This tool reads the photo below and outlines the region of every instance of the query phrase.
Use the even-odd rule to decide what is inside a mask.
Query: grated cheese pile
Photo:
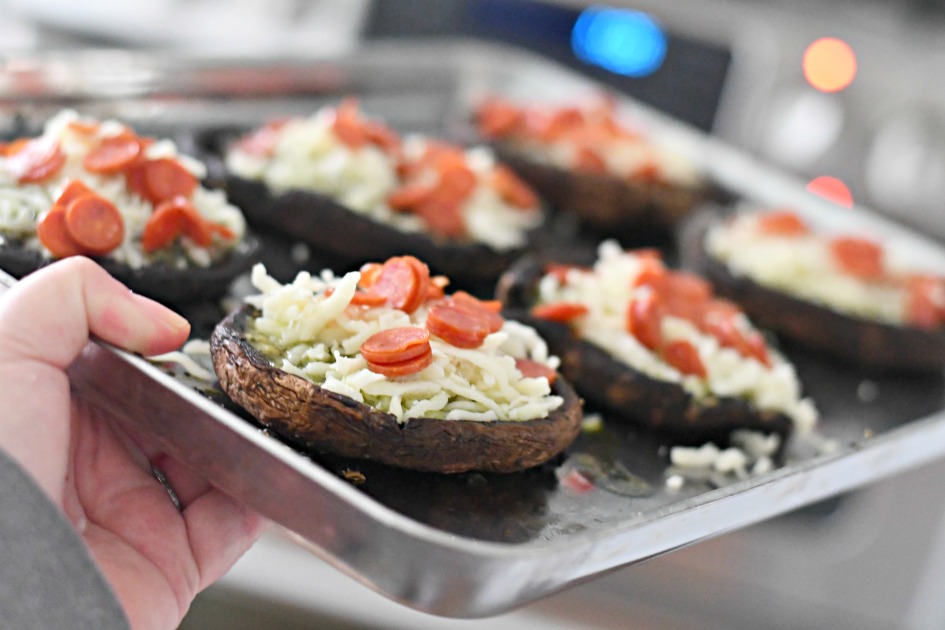
[[[369,142],[354,148],[342,141],[333,129],[335,110],[327,106],[306,118],[292,119],[279,128],[271,156],[242,151],[237,143],[226,155],[226,166],[233,173],[244,178],[263,182],[276,194],[295,189],[317,192],[330,197],[345,207],[404,232],[425,232],[427,224],[415,213],[394,211],[387,203],[387,198],[402,183],[397,173],[398,157]],[[527,242],[528,232],[543,220],[539,207],[527,210],[511,207],[488,182],[497,164],[493,151],[484,145],[465,150],[466,163],[476,176],[476,187],[461,207],[468,240],[485,244],[499,251],[520,247]],[[433,140],[421,135],[410,135],[403,140],[403,157],[418,158]]]
[[[317,277],[302,271],[291,284],[283,285],[268,275],[262,265],[255,265],[250,279],[260,293],[246,299],[261,311],[250,332],[250,340],[262,350],[271,345],[278,356],[269,356],[280,369],[306,378],[326,389],[341,394],[395,416],[401,423],[420,416],[447,420],[522,421],[545,417],[564,402],[552,393],[547,377],[525,378],[515,365],[515,358],[526,358],[557,368],[558,359],[548,355],[547,346],[532,328],[507,320],[500,331],[488,335],[479,349],[460,349],[432,335],[430,341],[434,359],[431,365],[411,376],[390,378],[371,371],[359,351],[362,342],[383,329],[424,325],[427,308],[423,306],[412,314],[388,307],[366,307],[349,304],[361,275],[354,271],[339,278],[326,269]],[[334,288],[326,297],[327,288]]]
[[[225,226],[236,236],[233,240],[217,240],[208,247],[201,247],[186,237],[180,238],[181,248],[172,254],[164,249],[147,255],[141,248],[140,240],[144,227],[154,210],[151,203],[130,190],[122,174],[104,175],[89,172],[82,166],[85,155],[105,138],[120,134],[128,128],[118,121],[110,120],[98,123],[71,110],[64,110],[46,122],[41,141],[59,142],[66,159],[64,166],[52,178],[36,183],[18,183],[5,166],[6,158],[0,156],[0,234],[3,238],[22,242],[27,247],[51,255],[42,245],[36,235],[36,227],[71,180],[80,180],[91,189],[114,204],[124,219],[125,233],[123,244],[106,256],[134,268],[143,267],[158,258],[176,268],[207,267],[227,254],[242,238],[245,232],[245,221],[240,210],[228,203],[224,193],[197,186],[190,200],[195,209],[208,221]],[[206,176],[206,167],[196,159],[180,154],[174,142],[163,138],[147,147],[143,155],[149,159],[173,158],[199,180]],[[97,133],[77,133],[69,123],[99,124]]]
[[[645,346],[626,330],[626,313],[636,291],[632,285],[642,269],[641,258],[623,250],[614,240],[600,244],[598,260],[589,272],[574,267],[567,272],[566,284],[562,284],[554,274],[547,274],[540,280],[538,303],[577,302],[588,307],[588,314],[574,321],[573,326],[580,337],[606,350],[617,359],[655,379],[678,383],[697,399],[721,396],[743,398],[760,408],[780,411],[792,418],[798,430],[802,432],[810,430],[816,422],[817,412],[811,400],[800,396],[800,385],[793,366],[775,352],[770,352],[771,368],[755,359],[745,357],[732,348],[722,347],[714,336],[704,333],[687,320],[667,315],[662,319],[661,334],[666,341],[687,341],[694,346],[706,371],[706,378],[683,374]],[[742,314],[737,323],[744,328],[752,325]]]
[[[903,283],[866,281],[843,271],[836,263],[830,252],[827,239],[817,234],[786,236],[762,233],[758,226],[758,214],[744,212],[730,222],[714,226],[706,233],[705,244],[708,254],[727,265],[735,275],[747,277],[764,286],[852,315],[887,323],[900,324],[906,322],[907,304],[907,292]]]

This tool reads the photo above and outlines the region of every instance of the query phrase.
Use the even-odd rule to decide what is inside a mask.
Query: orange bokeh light
[[[803,61],[803,70],[805,78],[815,88],[824,92],[837,92],[849,86],[854,79],[857,71],[857,61],[856,56],[851,47],[844,41],[834,38],[821,38],[809,45],[804,54]]]
[[[814,179],[807,186],[807,190],[841,206],[849,208],[853,208],[853,197],[851,192],[844,182],[837,178],[826,176],[822,176]]]

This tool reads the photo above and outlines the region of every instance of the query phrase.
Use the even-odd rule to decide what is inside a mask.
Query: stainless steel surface
[[[673,493],[661,485],[665,458],[659,444],[608,418],[604,434],[583,436],[570,452],[606,452],[654,485],[650,497],[630,497],[599,490],[581,495],[558,483],[551,467],[518,475],[442,477],[305,457],[146,361],[112,349],[91,345],[70,371],[76,392],[117,411],[128,422],[145,426],[161,439],[167,452],[189,463],[226,491],[297,534],[302,545],[374,589],[410,606],[448,616],[482,616],[496,613],[617,567],[632,564],[879,480],[945,456],[945,418],[941,374],[922,379],[872,379],[798,354],[800,376],[824,410],[823,433],[841,445],[828,455],[800,454],[780,470],[713,489],[690,483]],[[0,109],[12,127],[33,125],[52,109],[68,103],[157,127],[191,131],[211,125],[252,123],[270,115],[310,109],[313,103],[350,91],[363,96],[366,106],[395,114],[391,122],[401,127],[460,131],[473,98],[488,91],[538,98],[594,89],[593,85],[536,59],[489,47],[465,46],[438,48],[420,46],[368,51],[357,59],[318,63],[309,73],[300,62],[246,65],[216,62],[212,64],[156,62],[140,57],[126,57],[128,75],[117,73],[107,81],[81,64],[89,58],[20,61],[39,86],[30,98],[15,89],[0,90]],[[639,113],[663,136],[672,137],[718,182],[740,196],[759,202],[797,205],[811,217],[830,226],[861,222],[892,237],[923,266],[945,268],[945,253],[939,247],[860,208],[852,213],[816,200],[796,182],[729,148],[641,109]],[[354,465],[368,476],[366,486],[354,487],[337,473]],[[253,84],[279,67],[290,81]],[[876,395],[862,396],[864,385]],[[213,76],[230,78],[213,84]],[[103,93],[102,85],[119,86]]]

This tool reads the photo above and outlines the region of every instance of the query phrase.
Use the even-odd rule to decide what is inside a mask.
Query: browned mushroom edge
[[[731,432],[737,429],[748,429],[781,435],[783,443],[792,431],[794,422],[784,413],[758,409],[743,399],[732,397],[711,397],[696,399],[679,384],[655,379],[616,359],[603,348],[578,338],[568,325],[534,318],[529,313],[529,307],[534,304],[537,284],[544,272],[545,262],[537,257],[528,257],[518,262],[501,277],[496,296],[503,302],[506,315],[535,328],[548,344],[550,351],[561,358],[560,372],[590,404],[644,428],[664,434],[677,444],[698,445],[710,441],[720,444],[728,444]]]
[[[876,372],[933,372],[945,369],[945,331],[923,329],[911,326],[898,326],[848,315],[824,306],[764,286],[747,277],[735,275],[726,264],[710,255],[705,247],[706,228],[693,231],[684,246],[687,264],[700,272],[713,283],[718,293],[738,303],[756,323],[800,345],[865,370]]]
[[[537,162],[501,144],[494,144],[494,148],[500,160],[507,164],[559,210],[573,214],[590,227],[598,230],[613,231],[640,229],[662,232],[672,230],[684,216],[712,193],[708,187],[689,187],[654,181],[631,180],[611,175],[580,172]]]
[[[248,270],[259,258],[261,248],[258,239],[247,233],[241,242],[222,259],[209,267],[190,267],[181,269],[157,262],[135,268],[108,258],[93,258],[97,263],[135,292],[170,305],[210,300],[223,296],[237,277]],[[20,278],[56,261],[34,249],[28,248],[16,241],[6,240],[0,247],[0,267],[15,277]]]
[[[557,378],[552,391],[564,399],[563,405],[546,417],[527,421],[501,421],[443,420],[431,418],[415,418],[401,424],[391,415],[342,395],[324,389],[310,381],[277,368],[246,338],[246,331],[256,313],[252,307],[245,306],[224,319],[211,334],[210,344],[214,367],[224,391],[263,425],[287,441],[306,450],[377,461],[393,466],[430,472],[455,473],[469,471],[514,472],[542,464],[564,450],[578,435],[582,421],[581,402],[572,388],[561,378]]]
[[[264,183],[227,174],[225,185],[229,199],[243,210],[249,222],[259,229],[308,244],[318,252],[331,256],[331,266],[337,268],[352,268],[363,263],[409,253],[426,262],[434,273],[444,274],[468,288],[484,283],[493,284],[502,272],[530,246],[499,251],[485,245],[435,239],[424,233],[402,231],[351,210],[325,195],[303,190],[292,190],[276,194],[270,191]],[[532,244],[541,237],[541,226],[529,232],[528,243]]]

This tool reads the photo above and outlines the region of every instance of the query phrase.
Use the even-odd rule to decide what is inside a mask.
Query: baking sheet
[[[145,360],[93,344],[71,369],[75,386],[83,395],[122,412],[127,422],[143,424],[160,437],[167,451],[298,536],[299,543],[377,590],[410,606],[448,616],[488,616],[614,568],[630,564],[824,499],[945,455],[945,386],[941,375],[878,378],[792,350],[802,383],[822,411],[821,435],[838,448],[826,453],[821,442],[798,445],[787,464],[765,475],[740,480],[712,478],[670,490],[665,485],[668,445],[613,418],[605,418],[601,431],[584,433],[563,458],[536,469],[513,475],[468,474],[448,476],[414,473],[368,463],[302,455],[227,408]],[[6,60],[6,76],[16,78],[0,88],[0,126],[7,135],[32,131],[63,105],[97,115],[119,117],[142,129],[173,136],[185,148],[199,149],[204,131],[251,126],[274,116],[308,112],[343,95],[357,94],[365,110],[382,116],[398,129],[465,137],[470,103],[487,92],[537,99],[569,97],[597,86],[536,58],[491,46],[464,43],[371,48],[342,60],[241,60],[159,59],[114,52]],[[807,194],[799,183],[754,161],[750,157],[628,102],[622,102],[665,138],[671,138],[729,194],[761,203],[797,206],[807,217],[830,227],[862,222],[903,245],[921,266],[945,269],[945,253],[939,246],[862,209],[842,210]],[[594,489],[586,490],[568,483],[571,467],[591,465],[608,470]],[[218,316],[217,305],[194,305],[188,314],[204,328]]]

